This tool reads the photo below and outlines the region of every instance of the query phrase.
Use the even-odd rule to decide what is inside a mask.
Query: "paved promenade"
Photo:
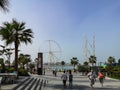
[[[50,74],[45,75],[47,76],[42,76],[44,78],[48,79],[48,82],[45,87],[42,88],[42,90],[116,90],[120,90],[120,80],[113,79],[106,77],[105,82],[104,80],[104,85],[102,88],[99,82],[98,77],[94,86],[94,88],[91,88],[90,85],[89,80],[87,76],[83,76],[79,73],[76,74],[75,72],[73,75],[73,80],[74,78],[73,83],[73,88],[70,88],[68,85],[68,81],[67,84],[67,88],[65,89],[63,87],[62,80],[61,82],[61,77],[62,73],[58,73],[58,76],[56,77],[52,76],[52,74],[48,73]],[[40,77],[41,76],[36,76],[36,77]]]
[[[63,86],[61,78],[62,73],[58,73],[56,78],[54,75],[53,77],[52,72],[48,72],[50,73],[46,73],[46,75],[36,75],[32,74],[32,77],[43,79],[46,79],[48,81],[45,86],[42,86],[41,90],[116,90],[120,90],[120,80],[113,79],[109,78],[106,77],[105,82],[104,80],[104,85],[102,88],[99,82],[98,77],[96,82],[93,89],[92,87],[91,89],[90,85],[89,80],[87,76],[83,76],[79,73],[76,74],[75,72],[73,75],[73,88],[70,88],[68,85],[68,81],[67,83],[67,87],[68,88],[64,89]],[[12,88],[13,88],[18,84],[12,84],[10,85],[2,85],[2,90],[12,90]],[[27,90],[26,88],[25,90]]]

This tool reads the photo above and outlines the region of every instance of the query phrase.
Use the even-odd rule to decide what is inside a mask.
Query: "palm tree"
[[[61,61],[62,69],[63,69],[64,64],[65,66],[65,61]]]
[[[66,64],[65,63],[64,61],[61,61],[61,64],[62,66]]]
[[[2,10],[6,12],[6,11],[10,11],[8,9],[9,4],[9,0],[0,0],[0,7]]]
[[[30,70],[31,73],[34,67],[35,69],[35,64],[31,63],[29,64]]]
[[[11,23],[7,22],[5,22],[3,23],[3,27],[1,27],[0,32],[1,37],[2,35],[2,40],[4,40],[6,44],[6,46],[12,44],[14,44],[15,50],[15,70],[18,71],[18,53],[19,49],[18,51],[19,46],[21,43],[25,43],[27,46],[28,43],[32,43],[33,33],[31,29],[26,29],[25,26],[26,23],[24,22],[19,22],[14,19],[13,19]]]
[[[92,65],[92,67],[95,63],[96,65],[96,57],[93,55],[92,54],[89,58],[89,63],[93,64]]]
[[[21,64],[23,69],[24,69],[24,65],[26,64],[26,59],[24,54],[20,54],[18,58],[18,62],[20,66]]]
[[[19,60],[19,64],[22,64],[22,68],[24,69],[24,65],[29,63],[27,62],[30,62],[30,60],[29,56],[31,55],[24,54],[20,54],[18,60]],[[27,66],[28,66],[28,65],[27,64]]]
[[[88,66],[88,62],[86,61],[82,64],[84,64],[84,66]]]
[[[28,63],[31,62],[31,56],[29,54],[25,54],[26,62],[27,68],[27,72],[28,70]]]
[[[111,56],[108,58],[108,63],[111,65],[113,65],[111,64],[115,62],[115,58]]]
[[[74,67],[75,70],[75,66],[78,64],[78,60],[77,57],[73,57],[71,60],[71,63]]]

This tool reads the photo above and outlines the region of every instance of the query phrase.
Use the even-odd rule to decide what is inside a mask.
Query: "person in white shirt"
[[[61,80],[62,78],[64,88],[66,88],[67,75],[64,70],[63,73],[61,77]]]
[[[96,76],[96,74],[95,74],[93,70],[90,70],[92,71],[88,73],[88,77],[90,81],[90,85],[92,88],[95,83],[97,74]]]

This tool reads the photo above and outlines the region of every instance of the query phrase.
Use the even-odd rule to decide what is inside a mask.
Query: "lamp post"
[[[12,52],[8,52],[8,56],[9,66],[10,69],[10,63],[11,65],[10,61]]]
[[[10,61],[12,52],[10,51],[15,49],[7,48],[6,49],[6,54],[9,65],[9,69],[10,67],[10,63],[11,65]]]
[[[10,61],[12,52],[11,51],[15,49],[13,48],[6,48],[6,46],[0,45],[0,47],[4,48],[1,50],[0,49],[0,53],[3,57],[5,59],[4,55],[6,55],[9,67],[10,69]]]

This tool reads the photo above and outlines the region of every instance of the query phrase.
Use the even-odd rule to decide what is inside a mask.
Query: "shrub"
[[[13,72],[15,71],[15,68],[12,67],[7,70],[12,73]]]
[[[24,68],[19,68],[18,71],[18,75],[21,76],[29,76],[27,70],[23,69]]]

